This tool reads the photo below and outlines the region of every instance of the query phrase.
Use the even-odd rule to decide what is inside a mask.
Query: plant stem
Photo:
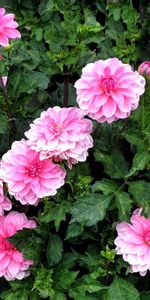
[[[14,120],[13,115],[10,109],[9,101],[6,88],[3,82],[2,76],[0,76],[0,85],[2,89],[4,98],[5,100],[6,108],[6,112],[9,119],[11,129],[14,131],[16,130],[16,128]]]
[[[63,103],[63,107],[68,107],[69,95],[69,73],[65,73],[63,74],[64,76],[64,94]]]

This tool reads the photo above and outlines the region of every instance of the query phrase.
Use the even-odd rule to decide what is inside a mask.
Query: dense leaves
[[[71,170],[67,170],[67,177],[65,186],[59,190],[57,194],[51,198],[47,197],[41,201],[37,207],[23,206],[12,197],[13,209],[21,212],[25,212],[29,218],[34,217],[38,225],[37,229],[20,231],[10,239],[14,246],[23,253],[25,257],[34,261],[30,277],[22,280],[8,283],[0,277],[0,299],[11,300],[38,300],[42,299],[61,300],[71,299],[76,300],[146,300],[150,299],[149,282],[149,272],[144,279],[137,274],[129,274],[128,265],[116,255],[115,246],[113,242],[116,236],[115,226],[120,221],[129,221],[132,212],[139,207],[143,207],[144,215],[150,218],[150,128],[149,124],[150,112],[150,81],[147,77],[147,91],[141,101],[138,109],[133,112],[130,118],[109,124],[98,124],[94,122],[94,148],[90,150],[88,161],[74,166]],[[2,155],[7,151],[14,140],[20,140],[34,118],[38,117],[43,110],[56,105],[77,106],[74,84],[79,77],[82,68],[88,63],[100,59],[116,56],[124,62],[129,63],[136,69],[141,61],[149,59],[149,32],[148,21],[150,13],[150,6],[147,1],[121,1],[51,0],[0,0],[0,6],[15,14],[23,39],[12,41],[9,47],[0,49],[0,75],[8,75],[7,89],[0,87],[0,151]]]

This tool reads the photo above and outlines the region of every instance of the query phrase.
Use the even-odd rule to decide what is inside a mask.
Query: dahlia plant
[[[21,1],[17,0],[12,7],[0,7],[0,141],[1,145],[0,178],[0,300],[37,300],[43,299],[60,300],[117,300],[148,300],[150,296],[149,284],[150,268],[150,182],[150,128],[149,124],[150,112],[149,95],[150,91],[148,49],[136,45],[143,45],[144,34],[148,33],[147,17],[149,12],[144,5],[141,16],[135,3],[108,1],[107,5],[95,1],[91,3],[84,1],[47,1],[35,0]]]

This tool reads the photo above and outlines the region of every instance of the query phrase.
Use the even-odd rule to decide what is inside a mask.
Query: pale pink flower
[[[4,8],[0,8],[0,45],[4,47],[5,47],[9,45],[9,39],[12,39],[21,38],[21,36],[20,32],[16,29],[18,26],[17,22],[14,21],[15,15],[13,14],[5,14],[5,10]]]
[[[79,161],[85,161],[87,157],[89,148],[93,147],[93,141],[91,136],[92,128],[92,123],[90,120],[83,118],[83,113],[80,109],[72,107],[68,108],[62,108],[55,106],[57,107],[50,108],[46,111],[42,112],[41,116],[35,120],[30,126],[31,128],[25,134],[28,139],[32,149],[35,149],[36,151],[40,151],[40,159],[51,157],[60,160],[66,159],[69,163],[69,164],[76,163]]]
[[[122,255],[124,260],[130,264],[131,272],[139,272],[141,276],[144,276],[147,272],[147,270],[150,270],[150,219],[146,218],[145,217],[140,215],[141,211],[141,209],[137,209],[133,214],[131,218],[131,224],[130,224],[126,222],[122,222],[117,225],[116,228],[118,235],[114,242],[117,247],[116,249],[118,254]]]
[[[40,153],[37,152],[31,149],[26,140],[22,140],[13,143],[11,149],[7,153],[3,155],[1,163],[2,172],[1,173],[3,179],[8,185],[8,189],[10,194],[16,196],[14,197],[23,204],[28,204],[37,205],[39,201],[39,198],[42,198],[46,196],[51,196],[56,194],[58,188],[59,188],[64,184],[64,180],[66,173],[66,171],[58,165],[54,164],[51,160],[47,159],[41,161],[39,158]]]
[[[138,68],[138,70],[139,74],[144,75],[145,74],[149,76],[150,76],[150,61],[146,61],[142,63],[141,63]]]
[[[3,76],[2,78],[4,86],[6,86],[7,82],[7,76]]]
[[[4,211],[8,211],[11,210],[12,206],[12,204],[8,197],[7,198],[4,194],[3,187],[3,182],[0,178],[0,215],[3,215]]]
[[[13,211],[6,216],[0,216],[0,277],[4,276],[7,280],[13,280],[18,279],[20,280],[28,276],[30,273],[27,269],[34,263],[32,262],[34,261],[25,259],[20,251],[17,250],[11,242],[7,240],[7,238],[11,237],[18,231],[24,229],[22,228],[27,228],[31,229],[36,227],[36,223],[32,220],[28,220],[25,214]]]
[[[140,97],[144,92],[145,83],[145,79],[136,72],[132,71],[131,66],[123,63],[116,58],[108,58],[110,59],[97,61],[94,63],[89,63],[83,68],[81,78],[75,82],[75,86],[77,93],[77,101],[80,107],[87,115],[101,123],[105,122],[110,123],[118,119],[122,119],[126,118],[130,115],[131,111],[137,108],[139,104]]]

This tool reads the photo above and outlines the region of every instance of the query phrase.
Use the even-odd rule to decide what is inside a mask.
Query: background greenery
[[[128,266],[120,257],[115,255],[113,242],[116,236],[115,227],[118,221],[129,220],[130,216],[134,209],[140,206],[144,207],[144,215],[150,218],[150,154],[150,128],[149,124],[150,112],[150,104],[149,99],[150,89],[147,81],[147,91],[140,103],[140,107],[135,111],[129,119],[116,122],[110,125],[104,124],[98,126],[94,122],[94,147],[91,151],[87,162],[74,166],[72,170],[68,170],[67,182],[64,187],[60,189],[55,197],[45,199],[36,207],[23,206],[13,198],[13,208],[38,220],[39,227],[32,231],[25,230],[15,235],[11,240],[24,253],[25,257],[33,259],[35,263],[30,277],[21,281],[7,282],[1,277],[0,282],[0,299],[9,300],[36,300],[41,299],[64,300],[70,299],[79,300],[150,300],[149,279],[149,273],[143,278],[136,273],[131,275],[128,271]],[[7,11],[15,13],[19,28],[22,34],[22,40],[11,41],[11,46],[0,51],[3,58],[0,62],[0,75],[8,75],[7,91],[0,90],[0,151],[2,155],[10,148],[12,141],[20,139],[32,120],[40,115],[41,111],[55,105],[66,106],[77,106],[74,83],[79,77],[83,66],[98,59],[105,59],[115,56],[123,61],[131,64],[136,69],[141,62],[149,59],[150,52],[149,37],[149,30],[150,4],[145,0],[138,1],[118,0],[111,1],[97,0],[90,1],[82,0],[0,0],[0,7],[6,7]]]

